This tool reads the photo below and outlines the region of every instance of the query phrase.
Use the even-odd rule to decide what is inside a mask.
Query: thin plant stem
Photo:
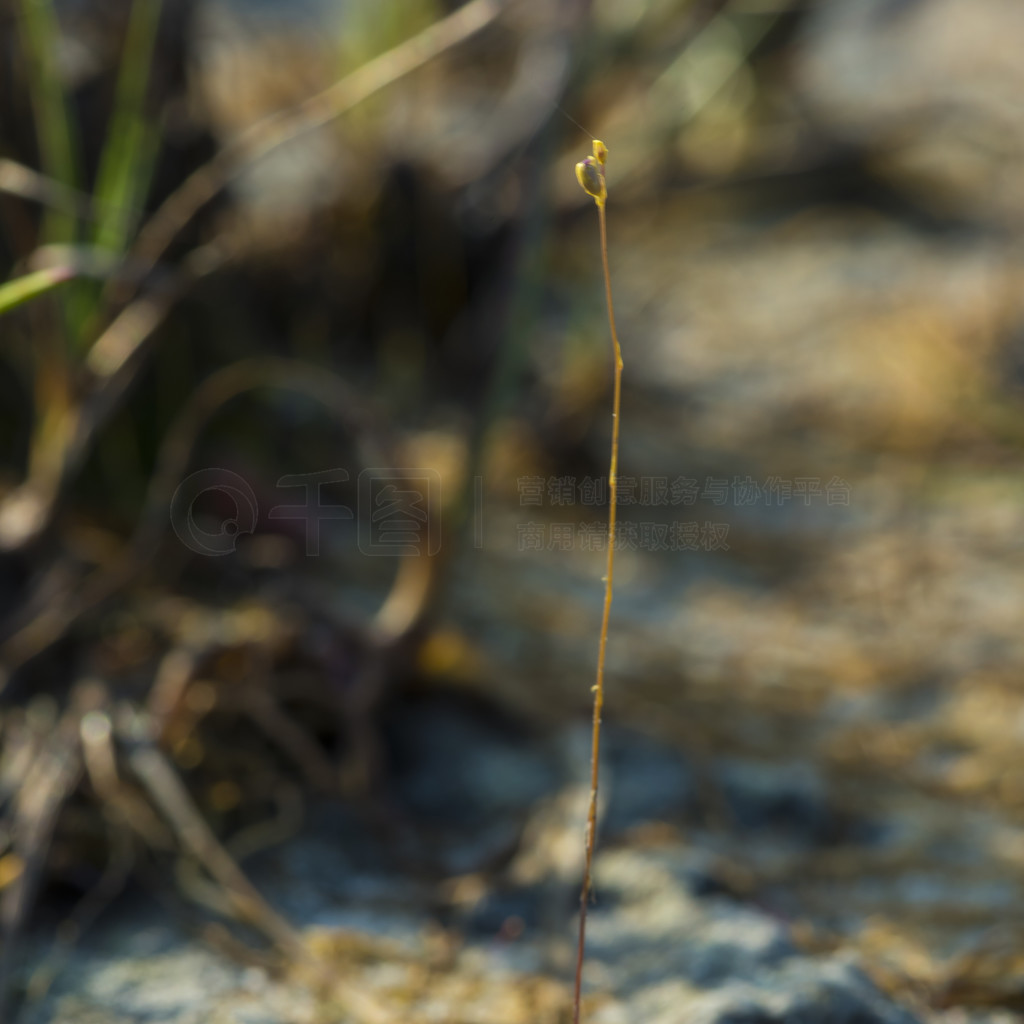
[[[622,369],[623,364],[615,319],[608,256],[606,214],[606,188],[604,167],[607,149],[599,140],[594,141],[594,155],[577,164],[577,176],[583,189],[594,198],[599,217],[601,254],[609,325],[613,348],[614,372],[611,449],[609,471],[609,511],[607,557],[604,598],[593,705],[590,789],[586,831],[584,872],[581,890],[579,922],[573,1005],[573,1024],[579,1024],[587,912],[592,880],[592,864],[596,841],[601,723],[604,700],[604,676],[608,630],[613,593],[617,498],[617,477]]]

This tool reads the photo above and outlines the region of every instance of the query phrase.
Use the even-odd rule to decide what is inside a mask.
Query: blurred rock
[[[652,852],[618,851],[602,855],[597,870],[597,906],[590,916],[589,945],[592,975],[615,988],[622,1001],[597,1013],[594,1024],[617,1024],[642,1020],[647,1024],[669,1024],[682,1020],[708,1024],[912,1024],[917,1018],[880,993],[854,965],[840,958],[817,959],[798,953],[782,923],[756,910],[722,898],[698,900],[689,895],[685,882],[692,856],[682,849]]]
[[[1014,0],[830,0],[812,6],[799,75],[804,99],[835,136],[868,148],[879,169],[899,183],[911,199],[946,217],[983,220],[991,224],[1024,223],[1024,192],[1019,185],[1024,153],[1024,66],[1020,59],[1020,41],[1024,34],[1024,6]]]
[[[422,706],[412,705],[395,716],[392,724],[396,766],[395,784],[400,796],[414,812],[435,823],[454,825],[477,824],[493,815],[526,810],[554,786],[554,771],[535,747],[506,725],[454,702],[434,701]]]
[[[769,830],[798,837],[806,842],[825,840],[834,826],[834,818],[829,806],[826,789],[817,771],[808,763],[770,763],[739,759],[720,762],[716,778],[738,829],[752,831]]]
[[[679,750],[639,733],[607,726],[602,743],[607,766],[604,785],[610,795],[601,826],[602,833],[610,836],[644,822],[679,819],[693,806],[695,795],[695,782],[692,770]]]

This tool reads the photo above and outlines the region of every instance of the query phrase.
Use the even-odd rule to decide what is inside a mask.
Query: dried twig
[[[85,893],[69,915],[58,927],[56,941],[41,964],[32,972],[27,985],[27,1000],[37,1004],[46,994],[65,965],[73,947],[101,914],[122,892],[135,864],[135,855],[130,832],[125,826],[109,827],[110,852],[105,870],[98,881]]]
[[[301,939],[289,923],[269,906],[216,837],[193,803],[177,773],[161,752],[151,745],[144,744],[129,755],[129,765],[174,831],[182,848],[199,861],[227,893],[232,910],[239,919],[257,928],[286,953],[300,961],[309,960],[310,955]]]
[[[171,309],[197,280],[222,266],[229,256],[222,247],[210,245],[192,252],[179,269],[124,308],[94,344],[86,363],[92,377],[83,397],[68,405],[65,416],[45,430],[46,420],[34,430],[31,442],[31,466],[28,478],[0,502],[0,550],[19,550],[37,538],[52,520],[60,496],[66,484],[88,454],[94,438],[118,407],[118,402],[137,377],[147,345]]]
[[[0,159],[0,191],[28,200],[42,204],[56,210],[89,219],[94,215],[92,197],[11,159]]]
[[[227,145],[209,162],[194,172],[161,206],[140,232],[131,257],[142,271],[154,267],[179,233],[201,209],[240,173],[286,142],[338,118],[368,98],[481,30],[496,19],[506,5],[505,0],[472,0],[448,16],[431,25],[416,35],[366,63],[328,88],[292,108],[272,114],[260,120]]]
[[[69,711],[53,729],[26,774],[13,811],[13,850],[22,865],[21,875],[4,891],[0,904],[4,941],[0,964],[0,1020],[4,1017],[15,950],[20,946],[19,939],[38,888],[60,810],[76,787],[82,765],[76,737],[78,713]]]
[[[44,600],[28,599],[23,619],[0,647],[0,692],[12,672],[59,640],[78,619],[128,584],[151,558],[164,531],[172,495],[187,472],[189,458],[204,426],[220,407],[238,395],[267,386],[305,393],[321,402],[351,430],[370,454],[370,465],[393,465],[377,447],[376,438],[383,432],[357,394],[343,378],[325,369],[282,358],[260,357],[231,364],[203,382],[167,432],[139,521],[132,539],[114,562],[69,585],[61,595],[51,594]],[[408,574],[401,574],[399,582],[408,584]]]

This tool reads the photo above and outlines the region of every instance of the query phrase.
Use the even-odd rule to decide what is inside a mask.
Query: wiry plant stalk
[[[613,592],[613,584],[617,498],[617,477],[621,384],[623,364],[615,320],[608,257],[606,215],[607,190],[604,168],[608,151],[603,142],[594,139],[593,154],[576,164],[576,174],[581,186],[594,199],[599,215],[601,253],[609,323],[614,358],[613,418],[609,478],[609,519],[605,591],[593,703],[590,793],[586,831],[584,873],[581,890],[578,940],[573,1003],[573,1023],[579,1024],[587,910],[591,886],[592,866],[596,837],[601,722],[604,699],[604,674],[608,629]]]

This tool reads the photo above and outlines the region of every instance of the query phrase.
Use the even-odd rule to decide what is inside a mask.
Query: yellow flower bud
[[[589,156],[576,164],[576,176],[582,188],[599,203],[603,203],[606,197],[606,192],[604,176],[597,162],[594,157]]]

